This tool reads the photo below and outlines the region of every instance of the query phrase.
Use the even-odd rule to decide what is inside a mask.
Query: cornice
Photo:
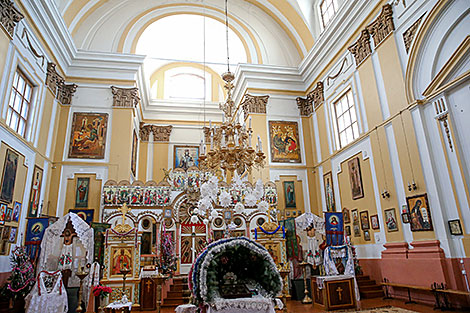
[[[61,16],[52,0],[22,0],[22,5],[31,17],[36,27],[47,43],[54,56],[57,60],[59,69],[65,74],[65,80],[68,76],[98,79],[108,79],[135,80],[139,68],[143,62],[144,56],[129,54],[86,51],[77,49],[73,40]]]
[[[346,45],[355,35],[369,16],[383,1],[377,0],[369,1],[345,1],[343,5],[338,11],[337,15],[331,23],[321,34],[317,39],[313,47],[299,65],[299,72],[305,85],[306,92],[314,82],[321,79],[320,75],[330,67],[330,63],[335,61],[335,56],[342,55],[347,49]]]
[[[300,96],[305,93],[305,86],[299,73],[298,67],[288,67],[252,64],[240,64],[235,71],[235,86],[233,96],[235,103],[240,103],[247,89],[283,89],[291,91],[298,90]]]

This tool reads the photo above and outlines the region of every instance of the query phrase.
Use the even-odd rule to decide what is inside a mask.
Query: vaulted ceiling
[[[135,53],[137,43],[141,35],[149,25],[158,20],[168,16],[180,14],[191,14],[202,15],[223,22],[225,0],[74,0],[54,0],[59,11],[75,42],[76,47],[84,50],[112,52]],[[246,42],[248,58],[252,63],[288,66],[297,66],[312,47],[314,42],[312,32],[306,10],[312,3],[308,0],[228,0],[229,23],[233,31]],[[163,42],[157,44],[172,44]]]

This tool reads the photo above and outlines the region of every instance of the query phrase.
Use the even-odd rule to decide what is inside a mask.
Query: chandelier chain
[[[228,0],[225,0],[225,15],[226,33],[226,37],[227,55],[227,71],[230,72],[230,67],[229,48],[229,35],[228,13]]]

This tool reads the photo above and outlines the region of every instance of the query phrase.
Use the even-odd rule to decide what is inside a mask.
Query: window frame
[[[321,22],[321,28],[324,30],[331,22],[334,16],[338,12],[339,6],[338,1],[336,0],[321,0],[319,3],[319,10]],[[325,24],[325,17],[324,19],[325,14],[324,13],[328,12],[331,5],[333,8],[333,14]],[[327,3],[327,8],[325,12],[323,12],[322,7],[325,2],[328,2],[326,1],[331,1],[328,5]]]
[[[13,80],[10,89],[10,94],[7,105],[6,112],[5,121],[7,125],[22,137],[26,139],[30,125],[29,121],[32,113],[34,97],[35,86],[31,79],[30,79],[20,67],[17,67],[13,75]],[[14,102],[17,95],[20,97],[21,104],[18,112],[14,106]],[[20,92],[17,88],[21,79],[22,79],[24,83],[23,90]],[[17,118],[16,125],[12,125],[12,118],[14,114]],[[30,89],[29,95],[29,99],[26,99],[26,89],[28,85]],[[27,108],[26,116],[23,116],[22,112],[24,108],[26,102]],[[23,121],[24,125],[22,133],[19,132],[21,121]],[[18,81],[16,79],[18,74]]]
[[[343,90],[335,99],[331,101],[331,105],[333,110],[334,126],[334,131],[335,139],[337,150],[341,150],[353,142],[360,137],[361,132],[358,112],[352,86],[349,86]],[[339,118],[344,116],[345,114],[349,114],[350,121],[352,121],[351,109],[354,109],[356,118],[354,122],[351,123],[340,131],[339,122]],[[348,102],[348,108],[338,116],[337,108],[337,104],[344,99],[346,98]],[[345,132],[350,127],[352,131],[352,140],[343,144],[341,140],[341,134]],[[356,123],[357,131],[357,136],[354,135],[354,123]],[[350,93],[350,98],[352,101],[352,106],[349,102],[348,93]]]

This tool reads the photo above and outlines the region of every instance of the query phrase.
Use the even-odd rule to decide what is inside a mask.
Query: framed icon
[[[360,221],[362,230],[366,230],[370,229],[370,227],[368,211],[361,211],[360,214]]]
[[[380,228],[379,224],[378,215],[376,214],[370,216],[371,226],[372,229],[376,230]]]
[[[455,220],[450,220],[448,221],[450,232],[453,236],[463,235],[463,233],[460,221],[461,220],[457,219]]]

